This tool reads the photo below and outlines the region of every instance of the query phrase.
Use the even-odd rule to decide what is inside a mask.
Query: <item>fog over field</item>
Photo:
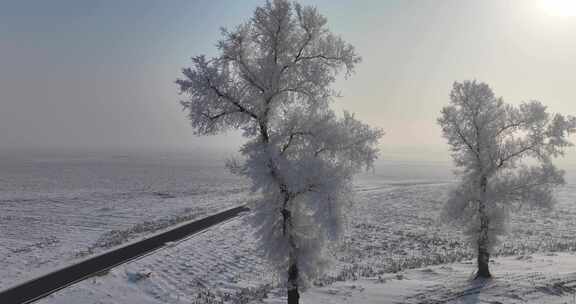
[[[155,2],[87,3],[65,0],[49,2],[7,1],[0,3],[0,38],[11,43],[1,45],[0,72],[0,150],[94,150],[164,151],[179,150],[194,152],[233,154],[243,141],[238,132],[213,137],[194,137],[177,101],[181,99],[173,82],[192,56],[200,54],[215,55],[220,26],[233,27],[248,19],[254,8],[264,1],[178,1],[168,4]],[[542,101],[553,112],[576,113],[573,90],[576,41],[573,37],[576,20],[548,6],[545,0],[487,1],[365,1],[361,3],[325,1],[302,1],[315,6],[328,18],[330,28],[354,46],[363,59],[352,78],[338,80],[334,86],[343,96],[334,106],[356,113],[359,119],[386,130],[386,137],[379,143],[385,158],[450,162],[447,147],[435,122],[441,107],[447,103],[450,86],[455,80],[476,79],[490,83],[497,95],[512,103],[534,99]],[[576,164],[574,149],[564,161]]]

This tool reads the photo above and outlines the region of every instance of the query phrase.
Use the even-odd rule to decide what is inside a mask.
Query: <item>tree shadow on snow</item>
[[[473,280],[469,281],[469,285],[462,291],[455,294],[453,299],[456,303],[465,304],[475,304],[480,302],[479,296],[481,292],[486,286],[486,285],[492,281],[492,279],[486,279],[478,278]]]
[[[456,304],[475,304],[480,303],[480,294],[492,281],[492,279],[476,279],[472,280],[467,280],[452,282],[456,284],[446,283],[430,287],[420,293],[406,297],[403,303],[433,304],[443,304],[447,303]]]

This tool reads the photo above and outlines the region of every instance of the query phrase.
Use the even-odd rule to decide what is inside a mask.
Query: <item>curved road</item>
[[[125,246],[82,261],[21,284],[0,292],[0,303],[5,304],[18,304],[31,303],[49,295],[59,290],[99,273],[142,256],[165,246],[166,243],[177,241],[202,231],[212,226],[233,218],[239,215],[239,213],[250,210],[244,206],[239,206],[190,223],[179,226],[173,229],[153,236],[142,241],[130,244]]]

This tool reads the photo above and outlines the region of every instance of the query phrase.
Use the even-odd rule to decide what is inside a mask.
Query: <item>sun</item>
[[[558,16],[567,17],[572,16],[572,17],[576,16],[576,0],[542,0],[543,7],[547,13],[554,16]]]

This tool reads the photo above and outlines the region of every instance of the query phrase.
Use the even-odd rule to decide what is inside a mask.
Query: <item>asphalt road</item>
[[[96,274],[130,261],[163,247],[169,242],[177,241],[202,231],[210,227],[235,217],[240,213],[249,210],[247,207],[239,206],[219,213],[178,227],[143,240],[139,242],[129,244],[125,246],[82,261],[21,284],[0,292],[0,303],[5,304],[18,304],[31,303],[66,287],[90,277]]]

